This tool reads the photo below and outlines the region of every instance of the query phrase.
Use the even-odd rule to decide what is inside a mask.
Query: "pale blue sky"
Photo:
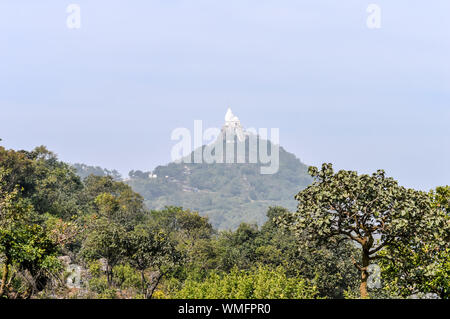
[[[175,142],[170,140],[171,131],[177,127],[193,128],[194,119],[202,119],[206,127],[222,125],[226,108],[230,105],[245,127],[280,127],[280,144],[308,164],[334,163],[336,167],[367,172],[382,168],[406,186],[427,189],[450,182],[450,0],[418,1],[406,0],[386,1],[263,0],[119,1],[67,1],[3,0],[0,5],[0,137],[7,148],[28,149],[44,143],[63,160],[119,169],[125,175],[131,169],[151,170],[156,166],[170,161],[170,151]],[[381,29],[371,30],[366,27],[366,8],[371,1],[381,6]],[[66,27],[66,8],[72,2],[81,6],[81,30],[71,30]]]

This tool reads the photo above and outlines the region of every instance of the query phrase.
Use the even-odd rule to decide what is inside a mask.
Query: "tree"
[[[219,268],[223,270],[228,271],[235,267],[239,269],[248,269],[252,267],[257,260],[258,246],[256,239],[258,238],[259,232],[257,225],[253,225],[245,223],[241,223],[237,230],[233,232],[229,231],[224,231],[219,235],[217,246],[218,252]]]
[[[50,274],[54,273],[59,270],[60,265],[56,257],[58,252],[58,246],[49,236],[49,234],[45,228],[33,222],[35,215],[33,208],[29,201],[21,198],[17,189],[12,192],[7,192],[4,188],[5,184],[0,170],[0,256],[3,263],[3,269],[1,277],[0,292],[0,298],[6,295],[9,298],[29,298],[35,293],[45,288]],[[24,287],[22,290],[10,288],[15,281],[19,281]]]
[[[90,212],[94,213],[98,213],[105,216],[112,221],[123,225],[127,231],[132,230],[134,226],[141,222],[144,218],[146,212],[143,201],[142,196],[134,192],[131,187],[121,182],[116,181],[110,176],[103,177],[91,175],[84,180],[85,187],[84,192],[84,200]]]
[[[43,214],[47,213],[67,220],[80,213],[84,208],[80,199],[83,189],[83,185],[80,179],[75,173],[74,169],[67,164],[58,160],[57,156],[43,146],[35,148],[32,152],[27,152],[27,157],[32,161],[33,173],[29,176],[32,178],[34,187],[32,192],[29,197],[32,201],[34,208],[39,214]]]
[[[183,240],[195,240],[209,238],[214,232],[213,228],[209,222],[207,217],[202,217],[196,211],[184,210],[182,207],[168,206],[163,209],[158,211],[155,210],[151,211],[151,218],[155,224],[157,224],[168,232],[176,232],[183,237]]]
[[[49,213],[66,219],[70,218],[81,210],[79,196],[83,188],[81,181],[70,166],[65,163],[58,161],[56,155],[49,151],[44,146],[40,146],[30,152],[23,151],[6,150],[0,146],[0,166],[4,172],[3,178],[5,190],[10,192],[17,187],[21,197],[30,199],[36,213],[41,214]]]
[[[332,298],[344,298],[346,290],[354,290],[358,284],[358,272],[350,259],[357,256],[357,250],[353,244],[349,242],[341,242],[337,245],[331,242],[323,243],[308,240],[305,233],[295,233],[278,225],[277,220],[283,216],[291,214],[287,209],[280,207],[270,207],[267,212],[268,220],[261,228],[259,236],[256,238],[257,246],[255,251],[257,256],[257,261],[264,264],[272,267],[283,266],[289,276],[295,276],[299,275],[304,278],[314,282],[321,297]]]
[[[395,258],[396,262],[392,263],[389,259],[385,258],[380,260],[380,264],[382,271],[384,281],[387,282],[386,287],[388,291],[401,296],[407,296],[415,294],[433,293],[437,295],[441,298],[450,298],[450,292],[450,186],[438,187],[429,193],[432,207],[445,216],[446,224],[442,231],[442,238],[435,238],[434,240],[422,241],[411,241],[399,247],[396,250],[388,249],[382,253],[386,257]]]
[[[126,255],[130,264],[140,272],[141,276],[141,289],[143,296],[147,299],[151,298],[161,279],[170,269],[180,261],[181,256],[166,234],[162,231],[146,227],[142,225],[135,228],[135,230],[128,235],[126,241]],[[145,273],[149,268],[155,270],[152,274],[150,281],[147,279]]]
[[[426,193],[402,187],[392,178],[387,177],[382,169],[371,175],[358,175],[357,172],[341,170],[335,174],[331,164],[323,164],[321,171],[314,167],[309,167],[309,173],[315,180],[312,184],[295,196],[298,201],[297,212],[283,218],[282,223],[289,227],[293,232],[300,233],[306,231],[310,239],[322,241],[340,240],[350,240],[356,243],[360,249],[361,257],[359,262],[353,261],[360,274],[360,294],[362,298],[368,298],[368,290],[367,283],[369,275],[369,266],[371,262],[382,257],[378,253],[386,248],[395,249],[403,243],[420,242],[441,237],[445,224],[444,215],[432,208],[430,200]]]
[[[188,210],[184,210],[180,207],[173,207],[171,206],[159,211],[151,211],[150,222],[155,227],[164,230],[176,244],[177,250],[182,252],[185,257],[184,262],[186,266],[185,269],[191,268],[197,265],[205,263],[205,260],[199,260],[199,256],[202,256],[204,252],[204,248],[208,250],[208,243],[215,231],[209,222],[207,217],[202,217],[196,212]]]
[[[138,223],[143,220],[145,212],[141,195],[133,192],[129,186],[120,182],[114,181],[111,176],[101,177],[91,175],[85,179],[85,196],[86,206],[89,207],[89,217],[93,218],[93,222],[87,219],[87,224],[88,232],[82,244],[81,255],[84,259],[97,259],[104,258],[106,262],[106,273],[108,286],[111,286],[113,282],[113,268],[125,259],[126,255],[126,246],[128,233],[133,230]]]
[[[125,240],[126,232],[123,226],[110,221],[104,217],[101,217],[93,222],[83,243],[81,251],[81,256],[88,260],[91,260],[104,258],[106,262],[106,273],[108,286],[111,286],[113,277],[113,269],[118,263],[122,261],[125,255]]]
[[[1,187],[4,192],[12,192],[17,189],[23,196],[31,195],[35,188],[34,169],[32,160],[27,157],[28,153],[24,151],[7,150],[0,146],[0,161],[1,179],[2,183]]]
[[[46,222],[52,214],[67,218],[72,216],[77,210],[77,192],[81,191],[82,185],[79,179],[65,163],[59,162],[54,154],[50,152],[44,147],[39,147],[30,152],[9,150],[0,147],[0,256],[3,263],[2,280],[0,287],[0,295],[6,296],[10,298],[27,298],[44,289],[54,276],[60,269],[60,264],[56,257],[60,250],[61,246],[65,240],[56,241]]]

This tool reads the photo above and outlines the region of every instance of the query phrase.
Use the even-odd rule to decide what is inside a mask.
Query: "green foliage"
[[[118,265],[113,268],[113,276],[114,284],[122,289],[140,289],[141,285],[141,280],[140,276],[139,271],[128,264]]]
[[[156,231],[148,227],[140,226],[128,235],[126,241],[126,254],[131,264],[138,270],[143,271],[149,268],[156,268],[160,269],[161,267],[176,263],[181,259],[181,256],[175,248],[174,244],[162,230]]]
[[[89,280],[88,284],[90,291],[94,292],[98,294],[102,294],[109,289],[109,287],[106,276],[97,276],[99,277],[94,277]]]
[[[94,221],[90,227],[90,229],[83,243],[82,249],[80,254],[87,260],[94,260],[104,258],[106,262],[106,271],[108,284],[110,285],[112,281],[112,271],[114,266],[115,266],[123,259],[126,252],[125,247],[125,240],[126,232],[123,226],[109,221],[109,220],[103,217]]]
[[[140,287],[140,277],[138,271],[137,271],[129,265],[125,264],[116,266],[112,269],[112,273],[114,274],[112,283],[108,283],[107,277],[102,270],[101,262],[95,261],[89,263],[89,279],[87,285],[90,293],[93,294],[92,298],[103,299],[112,299],[119,298],[120,292],[128,290],[132,291]]]
[[[382,270],[382,277],[385,284],[384,288],[389,294],[407,297],[416,294],[432,293],[437,295],[441,298],[449,299],[450,293],[450,249],[446,248],[441,250],[437,250],[429,245],[421,245],[421,248],[406,246],[398,250],[396,258],[399,261],[395,263],[389,261],[392,257],[387,250],[380,255],[388,258],[380,260],[380,266]]]
[[[57,249],[56,245],[48,237],[44,229],[38,225],[29,225],[16,223],[13,228],[8,231],[2,229],[0,233],[0,245],[3,249],[2,252],[11,264],[21,269],[27,270],[33,273],[44,270],[52,271],[53,270],[58,270],[60,265],[56,257]]]
[[[213,233],[213,226],[209,223],[208,218],[202,217],[196,211],[185,210],[181,207],[168,206],[163,209],[158,211],[156,210],[151,211],[151,220],[157,225],[170,233],[177,233],[178,236],[185,240],[189,239],[196,240],[204,238],[209,238]]]
[[[134,190],[142,195],[148,208],[161,210],[166,206],[173,206],[188,207],[193,210],[200,212],[202,216],[208,216],[213,227],[219,230],[236,229],[243,222],[261,225],[266,221],[265,213],[269,206],[283,206],[294,209],[295,205],[294,196],[299,190],[310,184],[312,180],[307,173],[307,167],[292,154],[280,148],[279,171],[272,175],[264,175],[260,174],[261,163],[256,163],[212,164],[171,163],[165,166],[159,166],[152,172],[158,178],[149,178],[149,172],[130,172],[130,178],[127,182]],[[248,142],[246,142],[246,152],[248,155]]]
[[[107,176],[111,176],[114,180],[118,181],[121,180],[121,176],[119,172],[116,170],[110,170],[102,168],[98,166],[91,166],[84,164],[76,163],[72,165],[75,170],[77,175],[82,179],[84,179],[91,175],[103,177]]]
[[[0,146],[0,157],[1,169],[3,173],[2,179],[4,182],[5,191],[10,192],[17,187],[21,196],[30,200],[37,214],[42,214],[47,213],[64,218],[69,218],[80,210],[80,196],[82,188],[82,184],[79,178],[74,172],[70,166],[65,163],[58,161],[56,155],[41,146],[30,152],[20,151],[6,150]]]
[[[11,158],[25,160],[13,152],[5,152],[0,148],[0,152],[4,157],[4,161],[0,167],[0,258],[3,262],[0,289],[0,297],[9,297],[13,296],[25,298],[45,288],[50,275],[60,270],[60,264],[57,259],[58,245],[51,239],[47,230],[37,222],[38,217],[32,204],[32,199],[24,197],[25,189],[17,185],[13,188],[10,183],[14,180],[18,182],[13,175],[13,171],[9,162]],[[26,288],[14,291],[14,287],[17,283],[26,285]],[[15,277],[19,278],[27,278],[27,280],[11,280]]]
[[[36,211],[42,214],[46,213],[66,219],[68,219],[80,212],[83,208],[80,204],[82,203],[80,199],[82,192],[83,186],[80,179],[69,165],[58,160],[55,154],[49,151],[44,147],[38,147],[30,153],[28,157],[33,161],[34,172],[32,176],[34,176],[34,192],[31,198]]]
[[[134,268],[140,272],[141,276],[141,291],[145,298],[150,298],[155,290],[162,276],[173,268],[180,262],[182,257],[175,247],[174,243],[169,239],[166,233],[151,228],[153,227],[137,226],[134,231],[128,234],[125,246],[127,259]],[[148,279],[145,273],[146,269],[151,269],[156,270],[155,278]]]
[[[279,227],[276,223],[277,219],[290,212],[284,208],[280,207],[271,207],[267,212],[268,220],[259,230],[256,225],[243,224],[234,232],[222,232],[217,241],[217,253],[215,257],[217,268],[224,271],[229,271],[234,267],[247,270],[257,263],[275,268],[281,265],[290,276],[299,275],[308,280],[314,281],[321,296],[332,298],[343,298],[345,290],[349,287],[354,288],[357,281],[357,271],[350,259],[355,255],[355,247],[347,243],[332,246],[318,245],[312,245],[308,240],[297,237],[294,232]]]
[[[149,178],[148,172],[131,171],[129,185],[119,181],[115,172],[76,164],[79,175],[85,174],[83,181],[77,176],[74,168],[58,160],[55,154],[40,146],[31,152],[0,149],[0,298],[197,298],[355,298],[365,294],[369,264],[377,263],[381,267],[383,289],[369,291],[372,298],[401,298],[430,292],[444,298],[449,298],[450,186],[439,187],[428,193],[403,188],[381,170],[370,176],[348,171],[334,172],[330,164],[324,164],[321,170],[309,168],[313,179],[306,176],[306,168],[293,155],[281,150],[279,173],[270,176],[258,174],[261,164],[171,164],[154,169],[159,178]],[[68,289],[60,284],[68,279],[69,271],[61,266],[67,262],[81,267],[82,287]],[[296,197],[298,204],[297,212],[290,213],[290,197],[307,185]],[[230,229],[218,231],[212,225]],[[144,206],[144,197],[147,205],[154,210],[148,211]],[[180,202],[194,210],[182,209]],[[355,293],[360,280],[360,294]],[[133,188],[142,192],[143,196],[134,192]]]
[[[437,187],[436,190],[429,193],[431,204],[435,211],[437,216],[441,216],[444,220],[443,224],[439,223],[436,219],[433,224],[440,229],[436,232],[435,237],[427,240],[418,240],[414,238],[409,242],[397,246],[395,250],[391,249],[384,250],[381,255],[380,265],[383,271],[383,278],[386,283],[385,289],[390,292],[405,297],[415,294],[422,293],[433,293],[442,298],[449,298],[450,294],[450,248],[449,244],[450,232],[450,187]]]
[[[121,224],[129,231],[136,225],[143,221],[145,216],[145,210],[142,197],[136,193],[127,185],[121,182],[114,181],[111,176],[101,177],[91,175],[85,179],[84,199],[87,203],[88,211],[94,214],[103,216],[114,222]]]
[[[228,273],[211,273],[205,280],[199,281],[188,278],[185,282],[182,289],[174,293],[173,298],[212,299],[312,299],[317,297],[318,293],[316,287],[310,284],[306,280],[296,277],[288,277],[282,267],[278,267],[274,269],[268,267],[261,266],[252,268],[248,271],[239,270],[235,267]]]
[[[438,209],[443,210],[447,215],[450,214],[450,186],[439,186],[429,194],[432,201],[432,205]]]
[[[378,259],[377,253],[384,249],[390,251],[389,256],[395,263],[395,257],[400,255],[398,247],[402,245],[415,245],[423,242],[436,241],[444,243],[445,214],[432,208],[428,194],[399,186],[394,179],[386,177],[384,171],[380,170],[372,175],[359,175],[355,172],[342,170],[335,174],[331,164],[323,164],[321,171],[314,167],[310,167],[309,171],[315,182],[295,196],[299,203],[297,212],[293,214],[284,216],[280,221],[299,236],[306,233],[308,239],[329,242],[333,240],[347,239],[353,241],[361,247],[361,261],[354,264],[361,271],[361,297],[367,297],[368,265],[374,260]]]

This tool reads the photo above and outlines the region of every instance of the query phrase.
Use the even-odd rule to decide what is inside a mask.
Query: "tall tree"
[[[359,246],[361,254],[359,262],[354,259],[354,264],[360,273],[360,294],[362,298],[368,298],[368,289],[369,265],[375,260],[382,257],[378,253],[385,248],[395,249],[403,243],[420,242],[442,237],[445,226],[445,216],[433,208],[427,193],[402,187],[392,178],[385,176],[385,171],[379,170],[371,175],[358,175],[357,172],[341,170],[335,174],[331,164],[323,164],[320,171],[315,167],[309,167],[309,172],[315,181],[304,190],[297,194],[298,206],[297,213],[284,216],[283,223],[295,232],[307,232],[309,238],[313,239],[329,241],[333,238],[341,240],[351,240]]]
[[[127,236],[126,243],[126,256],[131,265],[140,272],[141,278],[141,289],[143,296],[147,299],[151,298],[160,281],[167,272],[180,261],[181,257],[180,253],[175,249],[175,245],[164,231],[159,230],[141,225]],[[146,276],[146,270],[151,270],[150,281]]]
[[[94,260],[103,258],[106,262],[106,271],[108,286],[111,286],[113,277],[113,268],[123,260],[125,255],[125,240],[126,232],[123,226],[110,221],[104,217],[101,217],[93,222],[89,227],[86,238],[83,242],[83,245],[80,254],[87,260]]]

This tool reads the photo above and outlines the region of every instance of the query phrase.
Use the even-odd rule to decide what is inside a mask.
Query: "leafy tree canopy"
[[[297,194],[298,208],[296,213],[285,216],[282,222],[298,235],[306,233],[309,239],[325,241],[346,239],[355,242],[361,249],[361,259],[355,265],[361,274],[360,294],[364,298],[368,296],[367,288],[368,270],[370,263],[380,257],[377,253],[384,249],[395,249],[403,244],[418,243],[433,240],[444,244],[444,233],[446,225],[445,216],[442,212],[433,208],[428,193],[402,187],[392,178],[385,176],[385,172],[380,170],[371,175],[359,175],[355,172],[342,170],[335,174],[331,164],[323,164],[321,170],[310,166],[309,171],[314,180],[313,184]]]

